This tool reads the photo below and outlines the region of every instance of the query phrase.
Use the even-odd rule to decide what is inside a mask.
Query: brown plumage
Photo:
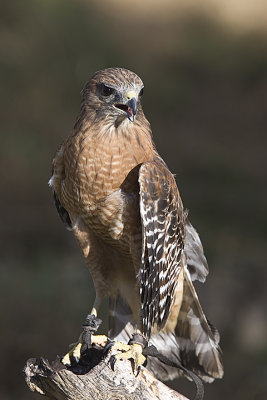
[[[73,232],[83,253],[94,282],[96,293],[96,309],[104,296],[110,296],[110,334],[117,339],[127,340],[137,328],[169,358],[180,361],[184,366],[208,381],[221,377],[223,373],[218,346],[218,333],[207,321],[199,302],[191,280],[197,279],[203,282],[209,271],[198,235],[188,220],[173,176],[155,149],[149,124],[144,115],[140,102],[143,86],[141,79],[134,73],[122,68],[110,68],[96,73],[84,87],[81,110],[72,133],[58,150],[53,161],[53,174],[50,183],[53,188],[57,208],[63,220]],[[170,379],[182,372],[150,359],[147,364],[160,379]]]

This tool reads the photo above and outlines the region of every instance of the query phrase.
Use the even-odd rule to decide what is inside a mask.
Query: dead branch
[[[90,361],[81,365],[68,369],[61,363],[59,358],[50,364],[48,361],[42,358],[38,361],[35,359],[29,359],[24,368],[25,379],[29,387],[33,392],[37,392],[51,399],[62,400],[168,400],[188,400],[187,398],[171,389],[158,380],[142,366],[140,373],[136,378],[133,372],[132,366],[129,360],[118,361],[115,365],[115,371],[112,370],[109,361],[110,357],[110,353],[103,357],[103,351],[93,349],[94,352],[90,355]]]

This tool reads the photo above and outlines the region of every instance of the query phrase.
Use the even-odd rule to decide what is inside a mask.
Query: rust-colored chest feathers
[[[129,179],[131,171],[140,164],[153,159],[156,154],[147,124],[143,125],[139,124],[134,125],[130,122],[126,121],[117,128],[109,128],[102,124],[101,129],[97,124],[80,130],[69,138],[65,143],[62,157],[64,172],[64,178],[61,182],[61,202],[73,218],[80,217],[94,230],[107,234],[107,230],[112,239],[117,239],[125,228],[124,220],[128,221],[131,216],[136,218],[136,211],[131,203],[136,202],[138,195],[137,179]]]

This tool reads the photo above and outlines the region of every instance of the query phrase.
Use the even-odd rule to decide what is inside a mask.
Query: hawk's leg
[[[147,342],[141,332],[137,331],[129,342],[129,345],[121,342],[115,342],[112,346],[112,351],[119,351],[121,352],[116,354],[112,355],[110,361],[113,370],[115,364],[118,360],[133,359],[134,367],[134,371],[137,376],[142,366],[145,363],[146,359],[143,354],[143,348],[147,346]]]
[[[104,347],[108,344],[108,340],[107,336],[103,335],[94,335],[102,321],[97,317],[97,311],[100,305],[100,301],[97,297],[95,301],[90,315],[89,313],[83,326],[83,331],[77,343],[71,345],[71,349],[62,359],[62,363],[67,366],[71,366],[71,359],[74,359],[77,364],[81,358],[81,354],[87,350],[93,344],[100,345],[98,346]]]
[[[73,360],[78,363],[83,353],[94,344],[103,347],[107,352],[112,346],[112,354],[110,361],[113,369],[117,360],[133,359],[134,371],[137,376],[141,367],[145,363],[146,359],[142,353],[145,346],[146,348],[147,342],[142,334],[138,329],[128,344],[117,341],[113,342],[109,340],[107,336],[103,335],[94,335],[102,321],[97,317],[97,313],[100,303],[97,298],[91,312],[87,317],[83,327],[83,331],[77,343],[71,345],[71,349],[62,359],[62,363],[67,366],[71,366]]]

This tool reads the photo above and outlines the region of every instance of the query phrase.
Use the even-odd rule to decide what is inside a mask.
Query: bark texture
[[[29,359],[24,368],[25,379],[31,391],[37,392],[51,399],[62,400],[168,400],[188,400],[187,398],[171,389],[157,379],[143,367],[137,377],[134,374],[130,360],[117,361],[113,372],[109,362],[110,354],[103,356],[103,352],[94,350],[93,354],[91,353],[84,365],[79,365],[70,369],[65,367],[61,362],[59,358],[50,364],[48,361],[42,358],[39,360],[33,359]]]

